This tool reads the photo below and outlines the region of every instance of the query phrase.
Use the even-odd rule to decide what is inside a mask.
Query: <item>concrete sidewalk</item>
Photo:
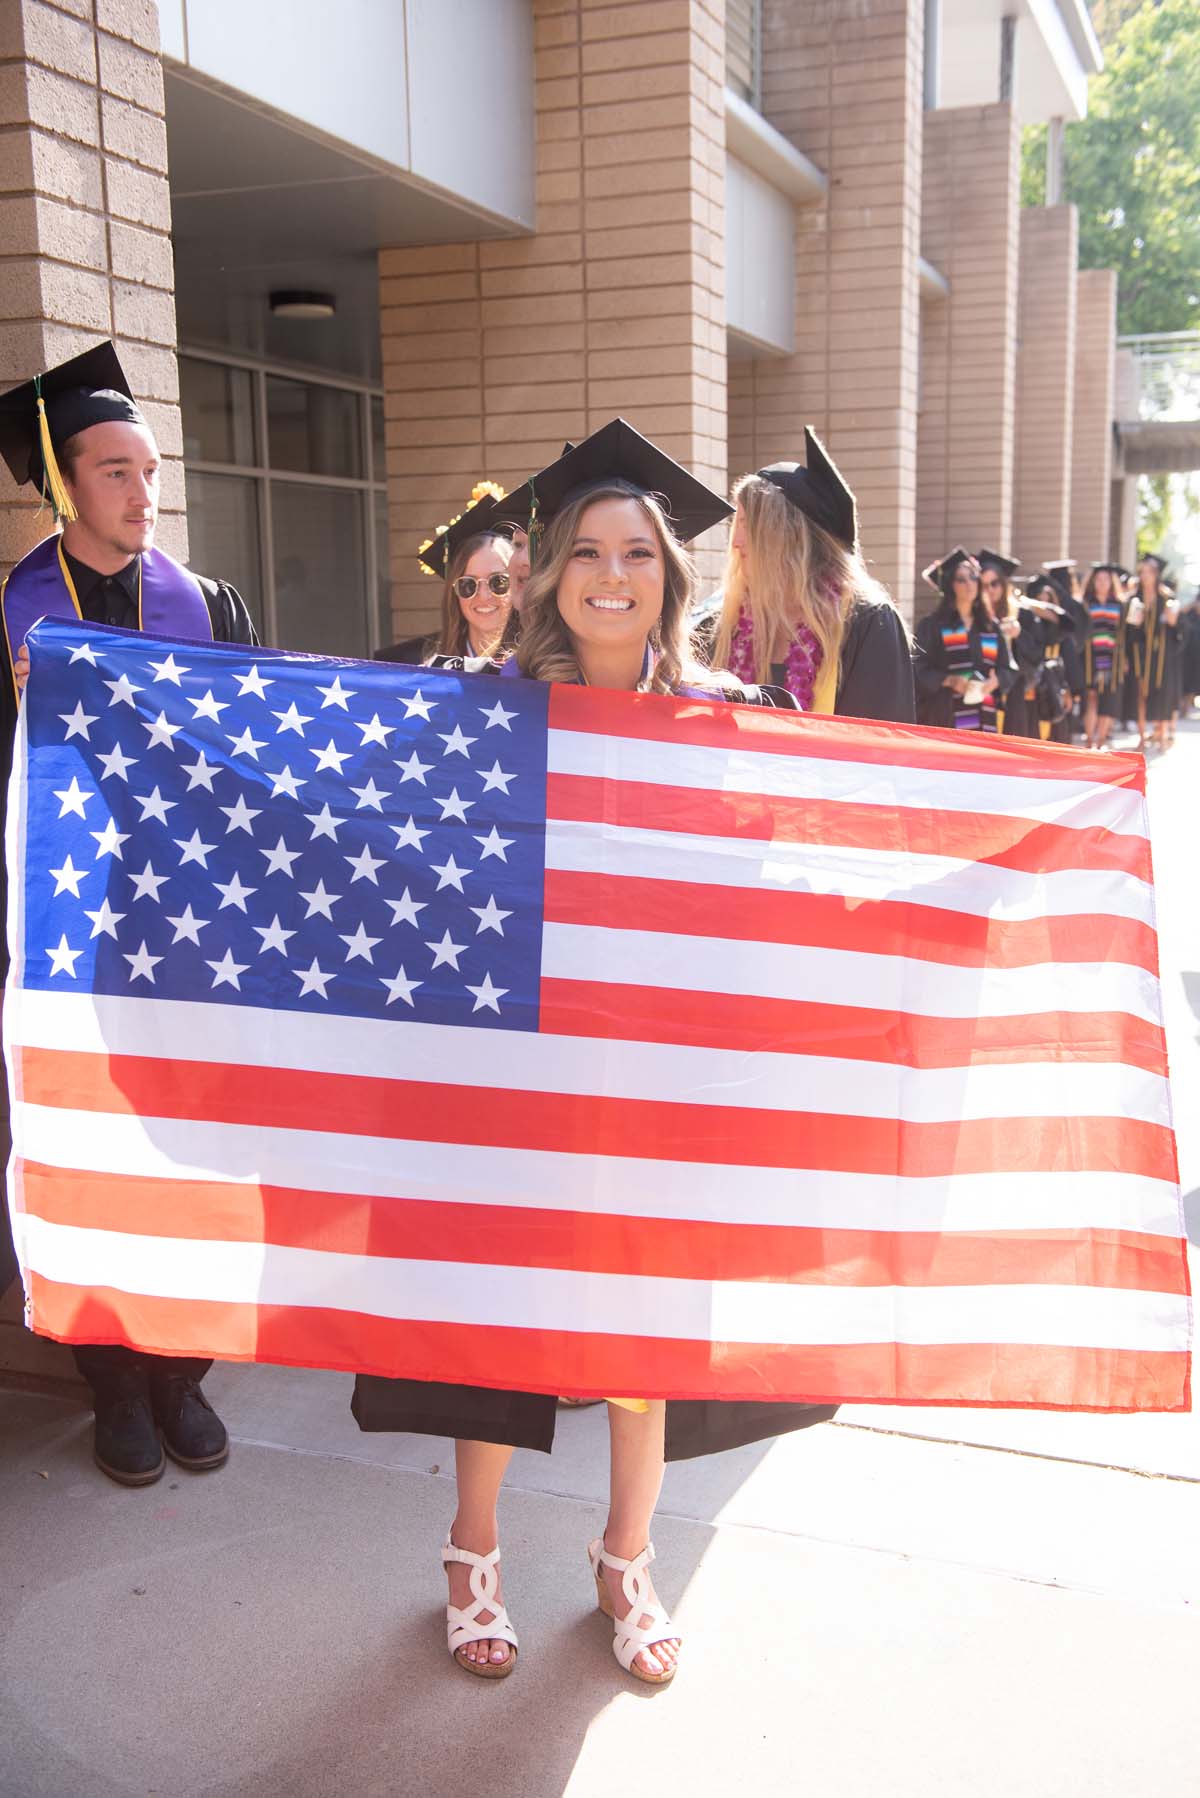
[[[349,1416],[346,1377],[273,1368],[221,1367],[208,1384],[236,1439],[229,1466],[212,1476],[169,1475],[146,1492],[119,1491],[91,1468],[89,1421],[70,1394],[0,1391],[0,1795],[66,1798],[358,1798],[367,1795],[502,1798],[637,1798],[643,1793],[984,1798],[1142,1798],[1200,1790],[1200,1423],[1195,1416],[1108,1418],[1029,1413],[844,1409],[837,1422],[786,1440],[670,1469],[655,1531],[661,1590],[688,1640],[675,1686],[655,1693],[626,1679],[610,1656],[608,1626],[593,1612],[584,1545],[602,1524],[607,1462],[603,1411],[562,1412],[554,1457],[515,1456],[502,1514],[507,1595],[523,1644],[514,1679],[487,1685],[455,1670],[445,1652],[438,1550],[453,1503],[449,1444],[423,1438],[361,1436]],[[1152,767],[1152,805],[1174,1087],[1191,1233],[1200,1241],[1200,940],[1198,936],[1200,731],[1193,725],[1172,755]]]

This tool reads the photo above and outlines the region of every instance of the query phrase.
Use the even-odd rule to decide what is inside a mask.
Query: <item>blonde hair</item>
[[[444,578],[441,625],[435,653],[454,656],[471,655],[471,649],[468,623],[454,590],[454,582],[463,574],[474,555],[482,548],[494,548],[506,567],[513,553],[511,541],[506,537],[489,532],[481,532],[466,539],[456,547],[448,562]],[[512,612],[488,649],[489,653],[499,647]]]
[[[697,588],[693,561],[671,533],[656,498],[623,481],[613,480],[594,487],[562,507],[547,527],[535,566],[527,582],[520,612],[521,625],[516,657],[521,674],[537,680],[575,684],[583,677],[569,631],[557,607],[558,582],[572,555],[582,515],[592,504],[609,499],[636,499],[651,524],[664,562],[663,609],[648,638],[655,658],[649,682],[650,691],[673,693],[684,683],[720,687],[720,678],[696,662],[691,651],[689,619]]]
[[[778,642],[790,643],[800,624],[811,630],[821,650],[821,667],[837,669],[849,614],[857,602],[892,605],[886,590],[869,575],[858,551],[847,548],[795,506],[780,488],[759,474],[748,474],[736,483],[732,496],[743,518],[746,547],[744,555],[730,544],[723,583],[723,605],[713,647],[714,664],[726,664],[741,610],[746,607],[752,623],[753,678],[759,682],[771,680],[772,650]]]

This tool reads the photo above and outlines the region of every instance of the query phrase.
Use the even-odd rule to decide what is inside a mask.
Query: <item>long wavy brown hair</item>
[[[770,681],[774,648],[790,642],[800,624],[809,627],[821,648],[821,668],[837,667],[850,612],[858,602],[893,605],[887,591],[869,575],[859,552],[849,549],[800,511],[777,485],[756,473],[739,479],[732,494],[744,522],[745,554],[730,547],[723,580],[723,603],[712,655],[717,665],[726,664],[742,607],[748,610],[753,628],[754,680]]]
[[[457,546],[449,560],[444,577],[441,626],[434,653],[453,656],[468,656],[472,654],[468,623],[454,590],[454,582],[465,572],[470,561],[477,551],[486,547],[495,548],[501,560],[506,566],[512,554],[512,542],[507,536],[489,532],[482,532],[469,537]],[[510,608],[504,626],[490,645],[486,646],[485,653],[495,653],[507,637],[514,615]]]
[[[594,487],[562,507],[546,529],[536,564],[528,580],[521,607],[517,662],[522,675],[547,682],[578,683],[583,676],[569,631],[557,607],[558,582],[571,557],[583,513],[599,500],[636,498],[655,532],[664,564],[663,609],[648,637],[655,662],[647,685],[652,692],[673,693],[684,683],[719,688],[724,684],[718,674],[699,665],[692,654],[688,621],[697,588],[693,561],[671,533],[657,499],[626,482],[613,480]]]

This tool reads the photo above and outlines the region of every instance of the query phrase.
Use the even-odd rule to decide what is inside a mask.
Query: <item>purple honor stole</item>
[[[2,589],[2,611],[10,664],[35,623],[44,617],[66,620],[83,618],[63,551],[61,535],[55,534],[39,544],[14,567]],[[212,639],[212,621],[197,578],[162,550],[153,548],[141,554],[139,563],[138,628],[155,635],[202,640]]]

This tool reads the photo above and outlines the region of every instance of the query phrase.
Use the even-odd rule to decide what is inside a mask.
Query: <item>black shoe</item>
[[[184,1376],[151,1374],[150,1389],[153,1408],[167,1454],[180,1465],[194,1471],[217,1468],[229,1457],[229,1443],[226,1428],[207,1400],[198,1381]]]
[[[131,1370],[105,1382],[103,1389],[94,1391],[95,1424],[93,1456],[98,1467],[116,1483],[133,1487],[147,1485],[159,1480],[165,1468],[163,1450],[151,1405],[148,1378],[144,1372]]]

